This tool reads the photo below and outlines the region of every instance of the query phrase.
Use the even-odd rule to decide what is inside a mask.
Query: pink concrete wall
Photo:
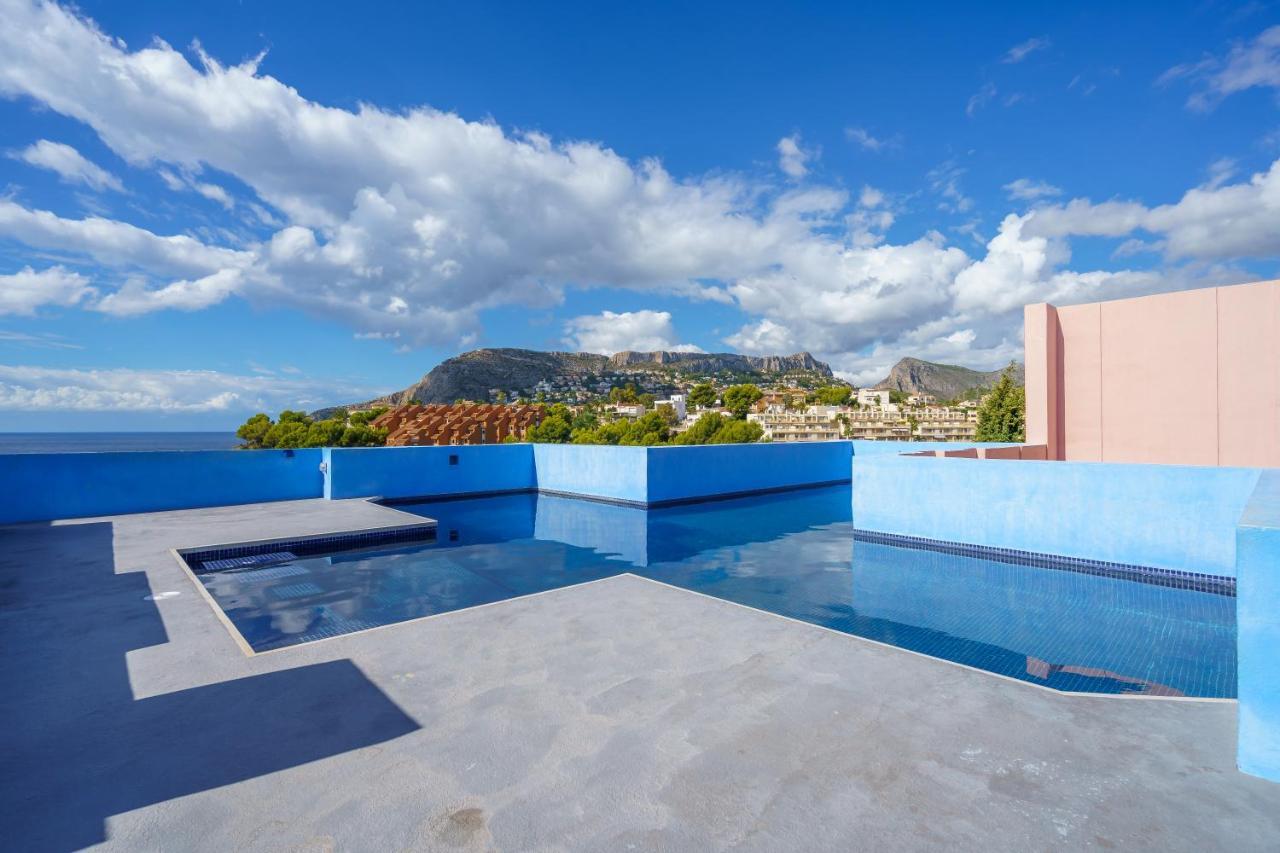
[[[1280,281],[1196,290],[1068,307],[1027,306],[1027,440],[1046,443],[1050,457],[1069,460],[1213,465],[1280,466]]]

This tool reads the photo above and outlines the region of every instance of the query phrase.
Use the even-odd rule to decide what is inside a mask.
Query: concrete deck
[[[1108,848],[1273,850],[1280,846],[1280,787],[1234,770],[1234,703],[1067,697],[627,576],[252,657],[245,656],[166,549],[403,522],[403,516],[363,502],[303,501],[0,528],[0,839],[12,850],[62,850],[100,844],[113,849],[268,850],[707,850],[928,849],[1003,850]]]

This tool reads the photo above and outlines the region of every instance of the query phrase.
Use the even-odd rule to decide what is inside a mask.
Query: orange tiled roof
[[[523,440],[527,429],[541,422],[545,412],[543,407],[535,405],[507,405],[464,403],[401,406],[390,410],[371,421],[371,426],[388,429],[387,446],[413,446],[499,443],[511,435]]]

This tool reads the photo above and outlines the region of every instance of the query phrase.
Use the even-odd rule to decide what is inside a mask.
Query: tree
[[[611,388],[609,395],[610,402],[614,403],[631,404],[636,403],[638,398],[636,387],[633,383],[628,383],[625,387],[616,387]]]
[[[656,396],[650,393],[645,393],[638,395],[637,402],[642,405],[647,410],[653,409],[656,402]]]
[[[734,417],[740,420],[745,418],[753,405],[762,398],[763,394],[761,390],[753,384],[733,385],[724,391],[723,397],[724,403]]]
[[[763,429],[759,423],[742,420],[729,420],[714,434],[707,443],[711,444],[750,443],[758,441],[763,436]]]
[[[1014,383],[1013,376],[1016,366],[1012,363],[1003,371],[999,380],[989,394],[985,397],[978,410],[978,423],[975,439],[979,441],[1006,442],[1021,442],[1025,440],[1025,387]]]
[[[264,413],[255,414],[236,431],[242,441],[241,447],[245,449],[289,449],[309,447],[334,447],[381,446],[385,444],[387,433],[385,429],[371,427],[367,424],[387,409],[383,407],[365,412],[359,412],[349,415],[340,409],[331,417],[317,422],[303,412],[287,410],[282,412],[275,423]]]
[[[716,392],[714,386],[709,383],[700,383],[693,386],[688,395],[688,402],[690,406],[701,408],[709,408],[715,405],[717,400]]]
[[[264,413],[257,413],[238,428],[237,435],[243,442],[243,448],[263,448],[263,439],[273,423],[269,416]]]
[[[526,440],[535,443],[567,443],[570,439],[572,430],[569,422],[558,414],[547,416],[538,424],[528,429],[526,435]]]
[[[757,442],[763,435],[763,429],[759,424],[743,420],[725,418],[717,412],[711,412],[702,415],[694,425],[674,438],[672,445],[691,445],[745,443]]]
[[[847,386],[834,385],[817,389],[815,395],[818,402],[824,405],[839,406],[847,404],[852,390]]]

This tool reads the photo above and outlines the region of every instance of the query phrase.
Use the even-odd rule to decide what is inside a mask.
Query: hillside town
[[[752,389],[745,393],[755,398],[745,415],[746,422],[760,426],[761,440],[775,442],[809,442],[850,438],[889,441],[973,441],[977,431],[980,400],[939,401],[932,395],[833,385],[812,389],[791,385],[762,389],[750,384],[728,387]],[[544,395],[532,404],[522,401],[508,404],[497,394],[498,403],[461,401],[451,404],[423,404],[414,402],[385,411],[369,422],[372,427],[386,429],[388,446],[408,446],[454,444],[485,444],[538,439],[530,434],[551,410]],[[650,391],[660,386],[656,384],[592,387],[593,396],[549,404],[567,410],[573,424],[636,421],[652,413],[661,417],[671,438],[686,432],[708,413],[730,418],[739,414],[724,401],[726,388],[717,388],[709,382],[694,383],[689,389],[659,397]]]

